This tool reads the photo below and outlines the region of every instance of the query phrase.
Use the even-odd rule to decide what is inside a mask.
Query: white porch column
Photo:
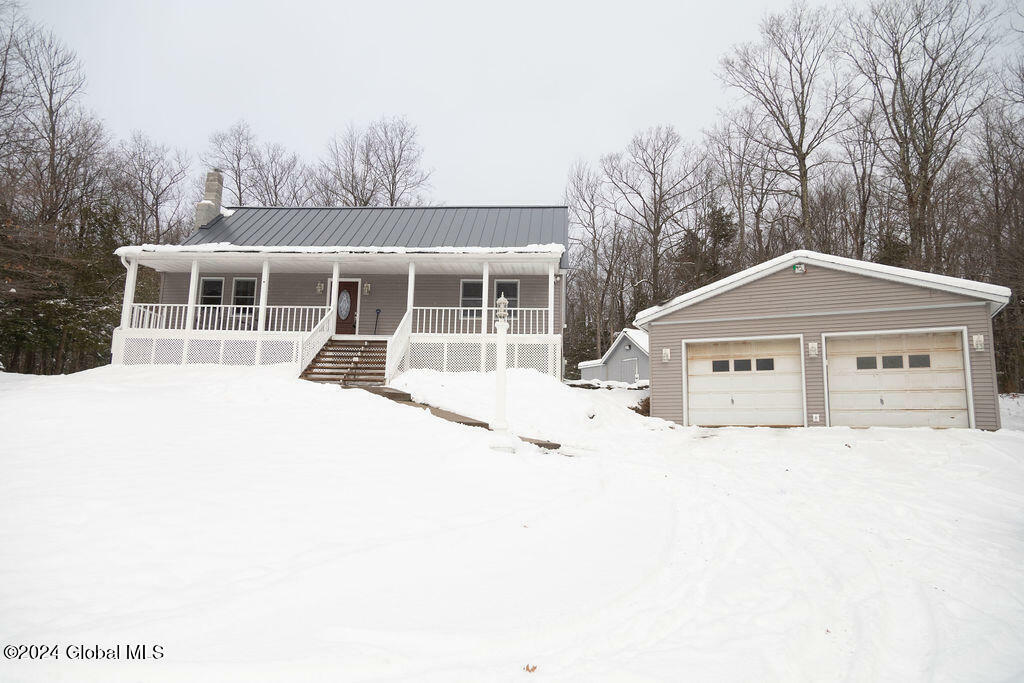
[[[198,260],[193,259],[191,265],[191,270],[189,286],[187,309],[185,330],[190,330],[194,329],[197,293],[199,282],[199,277]]]
[[[194,329],[196,306],[197,292],[199,285],[199,275],[198,260],[193,258],[191,266],[185,331],[189,331]],[[189,339],[186,335],[182,345],[182,366],[187,363]]]
[[[332,318],[336,316],[338,303],[338,282],[340,275],[340,262],[334,262],[332,270],[332,274],[330,284],[329,300],[330,312]]]
[[[483,266],[482,281],[482,299],[481,326],[480,330],[481,334],[486,334],[489,332],[488,323],[489,262],[484,262]],[[486,338],[481,342],[480,359],[480,372],[486,372],[486,355],[487,343]]]
[[[131,323],[131,316],[135,293],[137,280],[138,264],[138,258],[130,260],[127,269],[124,292],[120,326],[122,330],[129,328]]]
[[[553,262],[548,265],[548,335],[554,335],[554,303],[555,281],[555,265]]]
[[[408,275],[407,308],[411,316],[411,314],[414,307],[415,274],[415,262],[411,260],[409,264]]]
[[[260,287],[259,310],[258,315],[258,332],[263,333],[266,328],[266,314],[268,294],[269,272],[269,259],[265,259],[262,265],[262,269]]]
[[[488,326],[489,278],[489,262],[483,263],[482,284],[482,318],[481,333],[487,333],[489,330]]]

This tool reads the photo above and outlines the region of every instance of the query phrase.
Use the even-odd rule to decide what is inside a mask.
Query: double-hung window
[[[254,306],[256,301],[256,278],[235,278],[233,282],[233,287],[232,306]]]
[[[502,295],[508,300],[508,309],[519,308],[519,280],[495,280],[495,303]]]
[[[481,308],[483,305],[483,287],[482,280],[461,280],[460,302],[461,316],[474,318],[480,316]]]
[[[223,301],[223,294],[224,282],[223,278],[202,278],[200,285],[200,305],[220,305]]]

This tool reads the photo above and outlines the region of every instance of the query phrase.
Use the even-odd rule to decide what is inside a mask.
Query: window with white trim
[[[508,308],[519,308],[519,280],[495,280],[495,303],[502,295],[508,300]]]
[[[200,285],[200,296],[199,301],[200,305],[222,305],[224,282],[223,278],[201,278]]]
[[[237,306],[254,306],[256,302],[256,278],[234,278],[233,283],[232,305]]]
[[[460,286],[460,301],[461,315],[468,317],[480,317],[480,309],[483,305],[483,288],[482,280],[462,280]]]

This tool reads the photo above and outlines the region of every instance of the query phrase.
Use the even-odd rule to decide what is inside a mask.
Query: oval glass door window
[[[338,303],[338,315],[339,319],[344,320],[349,317],[351,306],[351,297],[348,290],[342,290],[340,293]]]

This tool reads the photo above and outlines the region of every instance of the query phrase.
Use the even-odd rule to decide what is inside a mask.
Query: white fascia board
[[[996,312],[1008,303],[1011,293],[1008,288],[996,285],[890,266],[803,250],[798,250],[780,256],[680,296],[663,305],[649,308],[638,313],[633,324],[640,328],[660,317],[800,263],[828,268],[918,286],[926,287],[987,300],[997,304]]]
[[[592,360],[579,362],[577,366],[579,370],[582,369],[599,366],[603,364],[603,359],[598,359],[596,360]]]
[[[561,256],[565,250],[564,245],[555,243],[547,244],[534,244],[516,247],[452,247],[448,246],[434,247],[384,247],[324,246],[320,247],[302,246],[244,246],[227,243],[208,243],[197,245],[159,245],[147,244],[131,246],[122,246],[115,250],[116,255],[126,257],[135,257],[144,254],[204,254],[215,253],[221,255],[232,253],[250,254],[283,255],[340,255],[351,254],[356,255],[379,254],[404,255],[492,255],[497,256],[511,254],[519,256],[527,255],[546,256]]]

